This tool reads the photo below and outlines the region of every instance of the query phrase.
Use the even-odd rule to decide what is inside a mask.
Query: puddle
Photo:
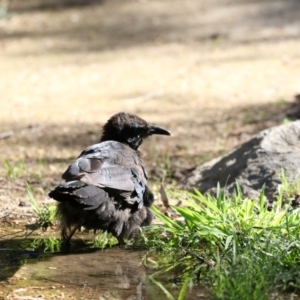
[[[34,251],[21,251],[2,248],[0,262],[1,273],[0,278],[0,299],[89,299],[125,299],[129,300],[156,299],[167,299],[166,295],[161,288],[148,277],[159,270],[144,266],[143,261],[146,251],[127,248],[114,247],[106,250],[81,250],[67,254],[60,253],[48,254],[39,253]],[[160,283],[176,300],[180,292],[180,285],[173,279],[178,277],[178,271],[172,270],[171,272],[155,277],[155,281]],[[200,286],[195,285],[188,289],[184,299],[206,299]]]
[[[97,251],[88,253],[84,252],[79,252],[74,254],[50,256],[34,263],[26,264],[20,267],[19,269],[9,281],[11,284],[15,284],[26,287],[30,282],[30,286],[39,286],[44,289],[42,294],[54,295],[63,297],[66,293],[76,299],[98,299],[102,295],[123,299],[133,296],[141,297],[143,293],[142,283],[147,275],[141,264],[143,253],[137,251],[125,250],[115,248],[101,251]],[[50,288],[50,293],[45,290]],[[26,292],[33,292],[29,290]]]

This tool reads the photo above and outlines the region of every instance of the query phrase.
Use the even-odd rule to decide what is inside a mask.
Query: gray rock
[[[203,193],[215,193],[218,181],[221,187],[227,192],[232,194],[236,187],[237,181],[245,197],[252,199],[257,199],[261,189],[265,184],[265,194],[268,201],[272,202],[281,180],[281,171],[284,170],[289,182],[299,179],[300,169],[300,121],[297,121],[271,128],[258,133],[255,137],[229,153],[223,156],[212,160],[198,167],[183,179],[181,183],[185,188],[190,189],[195,187]]]

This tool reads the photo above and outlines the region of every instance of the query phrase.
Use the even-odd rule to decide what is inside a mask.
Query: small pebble
[[[29,207],[30,205],[29,201],[20,201],[19,206],[24,207]]]

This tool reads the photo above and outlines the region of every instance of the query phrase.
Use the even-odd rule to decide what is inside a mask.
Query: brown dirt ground
[[[289,110],[295,95],[300,92],[300,4],[298,0],[259,1],[255,0],[166,0],[162,1],[113,0],[107,1],[67,0],[10,0],[9,5],[9,18],[0,20],[0,88],[1,92],[0,133],[12,133],[10,137],[0,139],[0,185],[1,216],[15,214],[13,221],[30,213],[30,208],[18,208],[19,202],[27,199],[25,181],[30,183],[38,201],[48,201],[47,194],[50,188],[60,182],[60,175],[82,149],[98,140],[101,126],[111,115],[119,111],[128,111],[170,129],[174,136],[170,138],[160,137],[152,138],[145,142],[142,148],[155,191],[162,177],[166,176],[169,183],[174,184],[191,168],[241,143],[259,130],[281,123]],[[24,170],[14,179],[8,178],[8,172],[4,167],[3,161],[8,162],[17,173],[23,164]]]

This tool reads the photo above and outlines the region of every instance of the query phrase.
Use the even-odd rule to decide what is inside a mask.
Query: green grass
[[[45,172],[46,160],[39,157],[38,161],[34,162],[33,163],[28,165],[23,161],[10,161],[5,159],[2,162],[4,169],[4,171],[3,176],[8,180],[13,181],[17,180],[21,178],[26,179],[26,181],[33,182],[37,181],[39,182],[44,178]]]
[[[56,219],[57,212],[56,207],[56,205],[52,205],[44,204],[41,208],[38,204],[32,190],[30,186],[26,182],[26,187],[28,196],[29,198],[29,202],[33,210],[33,211],[37,218],[37,223],[38,227],[40,227],[44,230],[45,230],[49,227],[53,226]]]
[[[29,251],[37,251],[52,253],[56,252],[60,252],[62,248],[62,244],[60,239],[53,237],[39,237],[41,238],[36,238],[32,241],[28,240],[25,239],[22,244],[23,248]]]
[[[23,174],[25,170],[25,166],[23,162],[10,162],[6,160],[4,160],[3,163],[6,173],[5,175],[7,179],[14,180],[20,178]]]
[[[94,237],[93,241],[89,242],[87,242],[87,245],[98,248],[103,249],[105,248],[114,246],[118,244],[118,240],[111,234],[106,232],[100,231]]]
[[[47,161],[45,158],[41,158],[41,156],[35,164],[35,167],[33,171],[29,171],[28,174],[27,174],[30,179],[30,181],[35,180],[40,182],[44,178],[45,174],[46,164],[47,166]],[[30,169],[29,167],[28,169]]]
[[[173,220],[161,213],[156,207],[152,208],[155,215],[164,224],[160,226],[154,226],[143,234],[145,245],[166,253],[168,257],[174,257],[177,262],[185,266],[182,276],[186,278],[187,274],[196,282],[197,277],[204,284],[210,287],[210,299],[263,299],[292,299],[291,293],[300,291],[300,209],[291,209],[290,203],[284,201],[284,196],[292,192],[284,181],[276,201],[270,211],[265,204],[264,190],[262,190],[259,199],[255,201],[244,198],[239,188],[233,197],[222,194],[220,187],[216,196],[203,195],[196,190],[194,194],[183,193],[179,196],[186,206],[182,207],[171,206],[178,218]],[[170,259],[170,264],[164,264],[167,268],[172,264]],[[297,184],[292,186],[295,192]]]

